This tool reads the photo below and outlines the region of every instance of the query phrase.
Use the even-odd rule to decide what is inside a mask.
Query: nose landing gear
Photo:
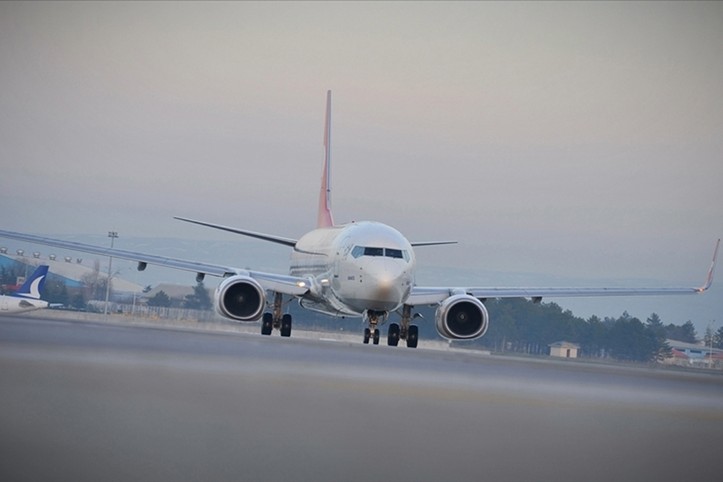
[[[380,338],[380,333],[379,329],[373,329],[373,331],[369,328],[365,328],[364,335],[363,343],[368,344],[371,338],[374,345],[378,345]]]
[[[370,326],[364,330],[364,336],[363,343],[368,344],[371,338],[374,345],[378,345],[380,338],[380,332],[376,325],[385,320],[387,316],[387,312],[368,310],[365,317]]]

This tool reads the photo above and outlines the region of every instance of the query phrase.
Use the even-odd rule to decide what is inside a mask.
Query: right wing
[[[104,256],[110,256],[137,262],[139,270],[143,270],[148,264],[193,272],[199,275],[207,275],[225,277],[236,275],[244,275],[252,277],[259,282],[264,289],[272,290],[295,296],[301,296],[308,291],[310,284],[308,279],[286,275],[247,270],[225,265],[213,264],[167,257],[120,249],[103,247],[77,242],[60,240],[52,238],[9,231],[0,230],[0,237],[13,239]]]

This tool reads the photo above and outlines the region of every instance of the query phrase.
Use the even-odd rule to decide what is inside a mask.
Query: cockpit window
[[[402,250],[398,249],[385,248],[385,256],[395,258],[403,258],[402,254]]]
[[[390,248],[372,247],[354,246],[351,252],[352,257],[357,258],[364,256],[381,256],[399,259],[403,259],[408,262],[410,261],[409,253],[405,250]]]
[[[369,256],[384,256],[384,248],[374,247],[365,247],[364,250],[364,255]]]

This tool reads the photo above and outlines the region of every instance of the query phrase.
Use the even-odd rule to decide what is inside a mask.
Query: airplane
[[[40,309],[47,308],[49,303],[40,299],[43,291],[44,285],[48,272],[48,265],[40,265],[16,292],[6,295],[0,295],[0,314],[15,314]]]
[[[268,336],[277,329],[283,338],[291,335],[293,317],[283,309],[290,300],[297,299],[302,307],[336,317],[361,317],[367,326],[364,330],[363,343],[379,344],[381,327],[394,312],[400,317],[398,322],[388,323],[387,344],[396,347],[402,339],[411,349],[418,346],[419,330],[412,322],[418,315],[412,312],[418,306],[436,306],[435,325],[440,336],[452,340],[471,340],[484,336],[491,321],[484,302],[491,298],[529,298],[538,303],[545,297],[574,297],[699,294],[708,290],[712,283],[720,240],[716,244],[705,284],[700,287],[665,288],[567,288],[427,287],[415,284],[415,247],[456,243],[452,241],[411,242],[393,227],[375,221],[361,221],[339,224],[334,221],[331,205],[331,91],[327,91],[323,162],[316,228],[297,239],[252,231],[181,217],[174,219],[283,245],[292,249],[288,275],[249,270],[231,266],[205,263],[54,239],[40,236],[0,230],[0,236],[24,241],[135,261],[140,272],[150,264],[194,272],[199,283],[207,275],[222,277],[214,296],[215,309],[220,315],[237,322],[261,322],[261,333]]]

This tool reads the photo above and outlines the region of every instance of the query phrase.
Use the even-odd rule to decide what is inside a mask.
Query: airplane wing
[[[288,295],[299,296],[306,293],[310,284],[307,279],[285,275],[246,270],[226,265],[221,265],[161,256],[126,250],[98,246],[77,242],[60,240],[52,238],[9,231],[0,230],[0,237],[2,237],[51,246],[103,256],[110,256],[137,262],[139,270],[144,270],[148,264],[193,272],[199,275],[207,275],[225,277],[236,275],[245,275],[253,278],[260,283],[263,288],[280,292]]]
[[[542,298],[553,297],[589,297],[612,296],[642,296],[699,294],[708,290],[712,284],[720,242],[720,238],[716,244],[711,264],[704,285],[697,287],[669,287],[647,288],[621,288],[617,287],[607,288],[560,288],[554,287],[528,288],[473,287],[459,287],[455,288],[443,287],[414,287],[406,303],[411,306],[422,305],[435,305],[455,294],[467,294],[479,299],[496,298],[529,298],[539,302]]]

